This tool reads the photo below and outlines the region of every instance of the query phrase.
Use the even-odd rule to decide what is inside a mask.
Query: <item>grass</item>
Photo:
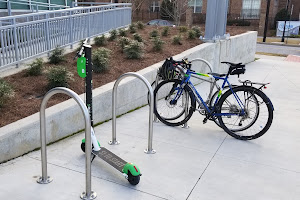
[[[284,54],[282,54],[270,53],[260,52],[256,52],[256,54],[262,55],[273,56],[286,57],[288,56]]]
[[[299,43],[300,45],[300,40],[298,39],[290,38],[286,39],[288,38],[285,38],[285,44],[295,45],[299,45],[300,47]],[[268,43],[281,42],[281,38],[277,37],[267,37],[266,39],[266,43]],[[257,42],[262,42],[263,40],[263,38],[257,38]]]

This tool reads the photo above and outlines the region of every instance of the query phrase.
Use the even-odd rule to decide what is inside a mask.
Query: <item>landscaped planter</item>
[[[231,37],[230,39],[214,43],[205,43],[190,49],[173,57],[176,61],[184,58],[193,59],[198,58],[202,58],[210,62],[213,66],[213,71],[221,73],[226,72],[228,67],[219,62],[226,61],[248,63],[254,61],[256,45],[257,32],[248,32],[243,34]],[[40,136],[39,113],[35,114],[0,128],[0,163],[19,156],[40,147]],[[84,129],[84,121],[81,110],[74,100],[71,99],[46,109],[47,142],[53,142],[70,135],[80,130]],[[147,102],[146,96],[148,91],[145,85],[139,79],[133,78],[126,78],[119,83],[118,92],[117,116],[146,104]],[[114,82],[112,82],[93,90],[93,102],[94,122],[95,124],[112,118],[112,90]],[[155,80],[157,69],[162,65],[162,61],[137,72],[142,75],[151,83]],[[201,72],[201,66],[193,66],[194,70]]]

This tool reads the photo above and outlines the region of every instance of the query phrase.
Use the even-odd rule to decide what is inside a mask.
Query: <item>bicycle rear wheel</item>
[[[180,87],[181,81],[173,79],[175,80],[161,81],[154,91],[154,112],[158,119],[165,124],[169,126],[179,126],[187,122],[190,118],[195,110],[196,103],[194,95],[190,87],[186,85],[182,88]]]
[[[233,92],[229,90],[222,95],[217,106],[217,113],[222,115],[217,117],[221,127],[225,130],[228,134],[237,139],[244,140],[250,140],[255,139],[262,136],[270,127],[273,119],[273,107],[271,102],[267,96],[261,91],[256,88],[248,86],[241,86],[233,88]],[[242,101],[239,103],[236,96]],[[244,115],[243,113],[241,108],[245,109],[244,110]]]

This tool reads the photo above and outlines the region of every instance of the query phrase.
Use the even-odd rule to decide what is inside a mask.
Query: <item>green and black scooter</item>
[[[103,160],[122,173],[129,182],[130,184],[135,185],[139,184],[141,174],[139,168],[134,164],[125,161],[107,149],[101,146],[97,140],[93,129],[93,125],[92,102],[92,73],[91,50],[91,46],[87,44],[87,38],[82,46],[81,50],[77,54],[78,59],[77,60],[77,71],[80,77],[85,78],[86,98],[86,105],[89,111],[91,121],[92,131],[91,129],[92,151],[93,157],[91,163],[97,155],[99,157]],[[81,144],[81,148],[84,153],[85,151],[85,139],[83,139]]]

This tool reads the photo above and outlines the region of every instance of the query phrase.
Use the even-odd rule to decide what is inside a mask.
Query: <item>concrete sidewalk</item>
[[[243,80],[248,79],[259,82],[272,82],[265,91],[273,103],[275,108],[273,124],[267,133],[260,138],[252,141],[240,141],[231,137],[212,122],[202,125],[203,116],[195,113],[189,122],[190,128],[168,127],[161,123],[154,123],[153,147],[158,153],[147,155],[143,151],[147,146],[148,106],[125,115],[117,119],[117,138],[122,144],[113,146],[106,144],[111,138],[111,121],[96,127],[95,132],[101,144],[125,160],[135,163],[140,167],[142,174],[140,183],[136,186],[131,186],[123,176],[97,157],[92,164],[92,190],[99,194],[96,199],[123,200],[157,200],[161,199],[174,200],[242,200],[284,200],[298,200],[300,195],[300,150],[299,146],[300,138],[298,125],[300,117],[300,78],[300,63],[271,59],[265,56],[247,66],[246,74],[241,76]],[[53,177],[54,181],[46,185],[40,185],[36,183],[37,176],[41,175],[40,151],[33,152],[0,165],[0,199],[29,200],[76,200],[85,189],[85,157],[80,148],[81,139],[85,136],[83,132],[48,146],[48,174]],[[234,83],[237,77],[232,77]]]

